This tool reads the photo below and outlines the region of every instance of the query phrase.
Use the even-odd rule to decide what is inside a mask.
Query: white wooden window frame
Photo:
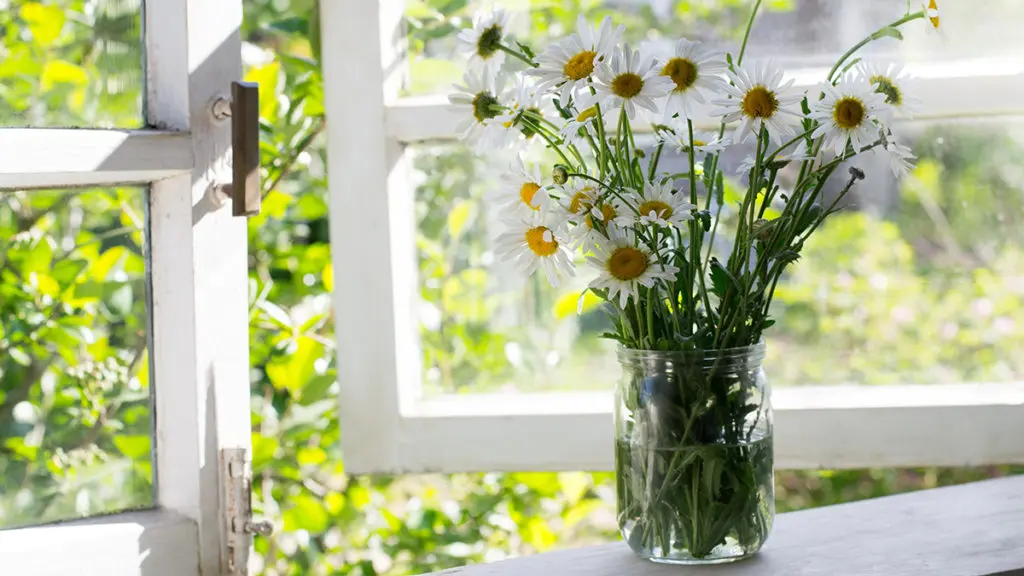
[[[328,125],[328,156],[334,269],[359,271],[336,285],[335,296],[343,446],[349,473],[378,473],[541,470],[607,470],[612,468],[611,393],[423,397],[417,315],[418,295],[413,206],[414,187],[409,178],[409,143],[455,139],[458,119],[444,97],[399,98],[405,67],[406,45],[401,0],[338,0],[322,4],[323,49]],[[956,466],[1024,462],[1024,383],[983,384],[776,388],[773,399],[776,417],[776,465],[781,468],[848,468],[878,466]],[[1007,102],[1005,95],[1024,93],[1024,60],[961,61],[909,67],[925,106],[918,118],[937,119],[1020,116],[1024,111],[1019,102]],[[795,70],[797,86],[807,86],[824,75],[822,70]]]
[[[155,501],[152,509],[49,525],[0,531],[0,572],[7,574],[113,576],[190,576],[221,574],[224,525],[220,508],[219,455],[221,448],[250,447],[248,328],[247,238],[245,221],[206,198],[210,183],[230,181],[230,123],[216,121],[206,110],[215,97],[230,94],[230,81],[241,78],[241,0],[146,0],[143,12],[146,88],[146,130],[55,129],[0,129],[0,189],[53,188],[131,184],[150,186],[151,315],[154,416]]]

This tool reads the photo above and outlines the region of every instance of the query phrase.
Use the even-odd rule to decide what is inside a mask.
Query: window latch
[[[248,452],[245,448],[229,448],[221,450],[221,466],[222,500],[224,519],[223,527],[224,545],[222,556],[222,567],[228,575],[245,575],[254,533],[268,538],[273,532],[274,527],[272,522],[264,520],[255,520],[252,513],[252,472]]]
[[[260,176],[259,121],[259,92],[257,83],[236,81],[232,83],[231,98],[222,96],[215,99],[210,105],[210,112],[215,120],[222,121],[230,119],[232,128],[232,183],[214,185],[214,192],[220,203],[230,199],[232,203],[232,212],[234,216],[252,216],[260,213],[262,196]]]

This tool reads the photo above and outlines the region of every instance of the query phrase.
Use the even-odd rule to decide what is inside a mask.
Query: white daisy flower
[[[607,237],[615,231],[620,229],[617,218],[621,214],[629,213],[629,208],[625,207],[621,201],[611,196],[607,196],[590,209],[588,214],[583,217],[581,223],[572,228],[570,232],[574,248],[581,249],[584,254],[591,253],[597,242]]]
[[[593,28],[581,14],[578,20],[576,33],[555,44],[550,45],[536,60],[540,66],[525,73],[538,77],[538,88],[545,90],[557,88],[559,100],[563,106],[567,105],[570,98],[586,87],[598,63],[602,60],[609,57],[621,38],[624,30],[623,25],[613,29],[610,18],[604,17],[598,29]]]
[[[728,137],[724,137],[720,138],[717,133],[709,132],[695,132],[692,144],[696,153],[700,154],[719,153],[725,150],[730,144]],[[661,136],[664,142],[672,146],[681,154],[688,154],[691,144],[687,127],[674,129],[674,134],[670,132],[662,132]]]
[[[893,173],[897,178],[901,178],[906,175],[914,168],[916,157],[910,148],[891,139],[876,148],[872,149],[872,153],[882,155],[888,164]]]
[[[500,258],[505,261],[511,261],[518,270],[528,276],[541,269],[551,286],[558,286],[562,279],[574,275],[572,257],[565,242],[564,222],[550,216],[544,217],[536,215],[531,218],[509,222],[509,227],[507,231],[497,236],[495,246]]]
[[[503,88],[504,76],[498,76],[496,80],[487,74],[479,75],[467,72],[463,79],[464,85],[454,85],[456,92],[449,96],[449,101],[458,108],[458,112],[464,117],[457,127],[463,140],[476,144],[477,151],[482,152],[488,148],[501,148],[508,136],[508,130],[502,130],[502,126],[490,121],[502,113],[504,106],[503,102],[509,99]]]
[[[585,140],[585,134],[589,134],[593,137],[597,137],[596,121],[598,117],[596,107],[589,107],[578,114],[575,118],[568,120],[560,131],[560,138],[568,145],[578,145]]]
[[[722,75],[726,69],[726,61],[718,55],[702,47],[701,43],[680,39],[675,45],[673,52],[661,64],[661,75],[670,78],[673,82],[673,86],[669,92],[665,107],[665,116],[670,118],[676,115],[685,118],[691,118],[695,111],[694,107],[696,103],[705,104],[705,94],[715,94],[723,82]]]
[[[638,299],[640,286],[651,288],[659,281],[671,281],[680,269],[661,261],[647,246],[637,244],[635,234],[628,230],[616,230],[607,238],[601,238],[596,242],[593,254],[587,257],[588,262],[598,270],[599,276],[589,284],[590,288],[607,290],[608,301],[618,301],[620,308],[625,308],[630,298]]]
[[[920,100],[907,94],[904,88],[909,76],[904,73],[903,65],[896,63],[884,64],[864,61],[859,66],[859,72],[867,79],[877,92],[884,97],[885,104],[907,118],[912,118],[919,110],[922,104]]]
[[[562,189],[564,195],[560,202],[570,219],[580,224],[584,216],[589,213],[601,196],[598,183],[582,178],[574,177]]]
[[[735,73],[726,71],[733,84],[723,84],[722,89],[729,94],[730,98],[715,100],[714,104],[723,106],[713,114],[724,116],[724,122],[742,121],[737,131],[735,142],[743,142],[752,136],[755,140],[763,127],[767,129],[771,140],[780,143],[793,133],[792,124],[799,121],[802,116],[789,109],[799,103],[801,96],[797,94],[787,94],[794,81],[790,80],[783,85],[783,73],[770,60],[759,65],[744,66]]]
[[[686,201],[682,194],[673,193],[672,189],[673,181],[669,180],[662,184],[657,184],[649,182],[644,183],[643,195],[633,190],[626,197],[628,202],[635,208],[636,212],[628,211],[617,215],[616,223],[624,227],[632,225],[638,222],[645,224],[655,224],[666,227],[671,226],[681,227],[685,226],[685,222],[693,218],[691,211],[697,207]]]
[[[542,102],[535,86],[520,76],[517,80],[506,110],[486,122],[490,125],[496,125],[493,129],[496,134],[500,134],[506,144],[515,141],[521,132],[528,140],[537,134],[535,130],[521,121],[522,116],[526,111],[538,115],[543,115]]]
[[[867,81],[859,77],[846,77],[836,87],[827,82],[820,86],[825,97],[812,105],[811,118],[820,124],[811,137],[823,139],[823,148],[833,150],[836,156],[843,156],[849,143],[856,152],[874,142],[878,136],[878,121],[884,120],[888,111],[884,109],[884,97],[875,91]]]
[[[928,24],[927,29],[930,31],[940,31],[940,12],[937,4],[937,0],[929,0],[928,4],[922,4],[922,8],[925,13],[926,21]]]
[[[524,218],[531,217],[535,213],[546,214],[551,201],[550,195],[545,187],[538,167],[534,166],[532,170],[528,170],[521,159],[517,156],[511,164],[507,173],[501,174],[498,192],[495,196],[495,203],[515,216]]]
[[[659,70],[654,67],[653,59],[649,56],[644,56],[627,45],[613,53],[610,64],[603,61],[596,71],[598,83],[594,85],[596,94],[584,94],[579,97],[580,106],[591,106],[595,104],[606,104],[609,109],[621,106],[630,119],[635,117],[637,105],[657,114],[658,108],[656,101],[666,95],[674,84],[670,78],[660,75]]]
[[[505,57],[505,53],[501,48],[508,22],[508,15],[504,10],[498,9],[491,13],[477,12],[474,17],[472,27],[462,30],[458,36],[460,52],[469,56],[469,66],[471,70],[479,72],[497,72],[503,64]]]

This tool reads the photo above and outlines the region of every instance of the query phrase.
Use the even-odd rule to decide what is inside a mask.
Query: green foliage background
[[[253,456],[259,512],[277,521],[277,534],[256,542],[258,574],[407,574],[615,538],[613,477],[608,473],[463,474],[367,478],[346,476],[339,441],[330,293],[335,282],[358,281],[358,270],[332,270],[327,224],[322,81],[309,23],[315,16],[313,0],[252,0],[245,4],[246,75],[261,85],[265,197],[263,213],[249,222],[250,253]],[[1020,380],[1024,362],[1015,352],[1024,346],[1024,291],[1018,272],[1024,266],[1020,129],[998,125],[959,124],[923,127],[916,136],[920,167],[889,196],[882,181],[823,229],[779,291],[768,366],[775,383],[869,383]],[[145,191],[129,187],[72,191],[0,191],[0,528],[148,505],[152,502],[148,364],[146,356]],[[427,389],[458,393],[499,389],[515,381],[522,387],[577,387],[601,361],[601,312],[593,307],[576,319],[574,293],[505,285],[488,257],[491,215],[484,197],[495,181],[492,169],[461,146],[430,144],[415,149],[421,293],[438,317],[422,330]],[[57,0],[41,3],[13,0],[0,17],[0,124],[134,126],[141,125],[139,6],[130,0]],[[730,38],[750,6],[747,0],[682,0],[674,3],[670,20],[643,5],[620,11],[592,1],[522,0],[515,5],[531,8],[527,34],[538,39],[571,26],[580,11],[595,19],[607,13],[628,26],[629,37],[682,34],[698,26],[707,33]],[[782,472],[777,475],[778,508],[785,511],[1022,471],[1021,468]],[[411,43],[411,93],[439,91],[459,72],[451,56],[454,34],[475,6],[466,0],[411,0],[407,18]],[[770,10],[792,10],[797,1],[775,0]],[[509,344],[523,351],[512,362]]]

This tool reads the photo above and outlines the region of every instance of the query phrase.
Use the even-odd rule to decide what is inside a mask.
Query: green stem
[[[504,45],[499,44],[498,48],[504,52],[524,62],[530,66],[534,68],[539,67],[539,64],[528,58],[528,57],[513,49]]]
[[[762,2],[762,0],[757,0],[751,12],[744,35],[739,53],[737,58],[736,65],[741,67],[748,41],[757,13]]]
[[[924,10],[910,14],[879,29],[856,44],[841,56],[829,73],[827,78],[829,82],[833,82],[836,73],[846,61],[860,49],[872,41],[888,36],[886,30],[892,28],[896,28],[908,22],[926,17],[926,12]]]

